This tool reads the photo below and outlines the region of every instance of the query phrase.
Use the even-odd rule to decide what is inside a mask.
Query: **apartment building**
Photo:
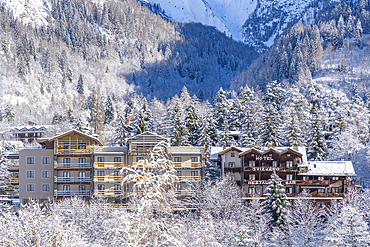
[[[139,160],[149,159],[151,150],[160,142],[164,145],[166,154],[171,161],[179,177],[179,182],[175,185],[176,193],[180,196],[187,194],[189,182],[195,183],[204,178],[204,147],[172,147],[168,139],[150,132],[146,132],[128,139],[128,147],[111,147],[105,146],[95,137],[76,130],[72,130],[48,139],[38,139],[41,148],[23,149],[19,152],[19,167],[8,167],[8,171],[19,172],[19,197],[24,203],[29,199],[47,200],[49,198],[55,198],[59,199],[77,196],[88,199],[94,197],[103,197],[114,203],[121,203],[133,194],[132,183],[122,184],[122,176],[128,175],[128,172],[120,173],[121,169],[125,167],[134,168]]]

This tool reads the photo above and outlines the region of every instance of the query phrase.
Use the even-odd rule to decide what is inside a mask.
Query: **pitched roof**
[[[129,140],[133,139],[137,139],[138,137],[147,136],[152,136],[156,137],[160,139],[163,139],[168,141],[168,138],[166,138],[155,133],[149,131],[145,131],[145,132],[139,134],[132,137],[128,138]]]
[[[228,148],[218,153],[220,155],[221,155],[227,152],[232,151],[236,151],[240,153],[241,152],[243,151],[241,150],[236,147],[231,147],[229,148]]]
[[[308,175],[315,176],[313,175],[320,176],[318,175],[343,176],[356,176],[353,166],[351,161],[309,161],[308,164],[308,168],[306,173],[300,173],[300,175]]]
[[[66,132],[65,132],[53,137],[54,138],[49,139],[49,142],[52,142],[56,140],[65,136],[72,135],[80,135],[88,138],[95,141],[96,142],[101,146],[103,146],[103,145],[98,138],[94,137],[95,136],[88,135],[84,133],[77,130],[71,130]]]

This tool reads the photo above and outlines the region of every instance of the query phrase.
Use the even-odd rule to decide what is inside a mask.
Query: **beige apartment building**
[[[204,169],[205,159],[203,147],[171,147],[169,139],[150,132],[145,132],[133,137],[128,140],[128,147],[113,147],[105,146],[95,137],[76,130],[72,130],[48,139],[38,139],[41,148],[23,149],[19,152],[19,169],[10,166],[8,171],[19,172],[19,197],[23,203],[30,199],[46,200],[53,198],[59,199],[77,196],[89,199],[95,197],[102,197],[113,203],[120,203],[127,200],[133,194],[132,183],[122,184],[122,177],[128,174],[128,172],[120,173],[123,167],[134,168],[139,160],[149,159],[151,150],[160,142],[165,146],[165,153],[172,162],[173,167],[177,170],[179,181],[175,186],[176,192],[179,196],[186,196],[189,192],[189,185],[200,182],[204,177]]]

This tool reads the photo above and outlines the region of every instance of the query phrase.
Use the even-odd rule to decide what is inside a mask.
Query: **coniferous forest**
[[[87,204],[79,198],[57,202],[44,207],[32,202],[16,213],[5,210],[0,218],[0,243],[6,246],[66,246],[72,243],[78,246],[335,246],[366,246],[369,242],[369,197],[366,188],[370,186],[370,13],[369,0],[347,1],[315,1],[309,9],[314,9],[309,22],[298,21],[284,30],[271,47],[261,50],[246,42],[237,42],[214,28],[197,23],[179,23],[167,18],[160,6],[133,0],[113,1],[53,0],[44,2],[48,10],[44,25],[21,21],[4,2],[0,2],[0,109],[1,151],[17,151],[18,146],[12,141],[11,130],[29,120],[46,127],[48,137],[73,128],[91,134],[97,134],[105,145],[126,146],[128,137],[148,131],[170,138],[173,146],[204,146],[209,157],[211,147],[253,146],[260,142],[262,146],[306,146],[308,160],[351,160],[357,175],[353,182],[359,185],[361,176],[364,192],[352,191],[346,195],[346,205],[335,204],[329,209],[319,209],[308,200],[297,200],[291,205],[284,196],[276,202],[273,196],[260,203],[257,199],[246,205],[242,200],[240,189],[228,179],[217,180],[220,171],[210,163],[206,164],[206,179],[200,193],[189,203],[197,209],[174,215],[168,206],[175,198],[170,192],[155,200],[156,210],[143,198],[131,202],[128,210],[118,210],[108,207],[104,201],[97,200]],[[258,32],[257,16],[245,24],[246,32]],[[279,177],[271,177],[269,195],[279,191]],[[6,168],[1,167],[2,182],[7,180]],[[32,9],[32,2],[26,1],[23,7]],[[241,134],[237,142],[232,136],[236,132]]]

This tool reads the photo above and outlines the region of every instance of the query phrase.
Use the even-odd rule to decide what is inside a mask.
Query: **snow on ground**
[[[241,41],[242,39],[241,27],[250,15],[255,9],[257,4],[257,0],[170,0],[154,0],[155,3],[160,4],[160,6],[165,12],[169,16],[175,21],[184,22],[199,22],[205,25],[213,26],[222,32],[224,32],[229,36],[236,40]]]

